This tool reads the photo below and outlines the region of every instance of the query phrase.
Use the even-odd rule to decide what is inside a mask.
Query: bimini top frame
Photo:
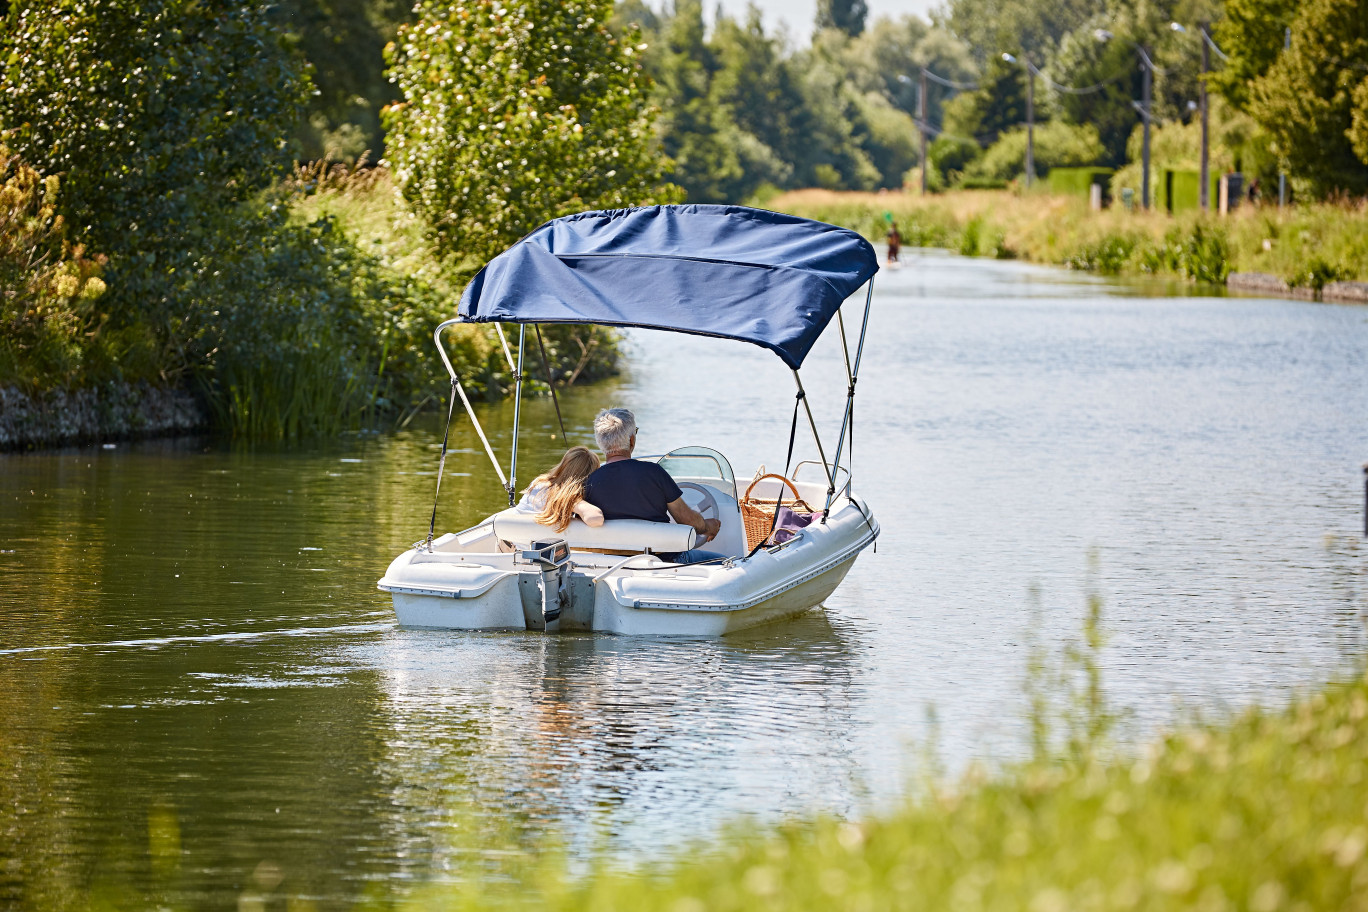
[[[847,403],[833,462],[828,462],[809,407],[806,411],[829,483],[824,519],[837,492],[835,483],[848,434],[853,437],[853,397],[863,351],[878,260],[874,248],[854,231],[802,218],[739,206],[679,205],[585,212],[548,222],[492,260],[465,288],[456,318],[439,324],[433,335],[452,382],[452,407],[459,396],[512,503],[516,494],[517,438],[526,324],[580,323],[649,328],[745,341],[772,350],[793,370],[800,402],[807,406],[798,369],[834,315],[839,319],[848,384]],[[494,323],[515,381],[515,423],[509,472],[506,477],[441,344],[441,332],[456,323]],[[868,282],[858,347],[852,362],[840,310],[843,301]],[[520,323],[516,361],[500,325]],[[850,486],[848,466],[843,491]]]

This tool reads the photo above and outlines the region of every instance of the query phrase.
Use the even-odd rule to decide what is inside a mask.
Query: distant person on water
[[[521,513],[534,514],[537,522],[563,533],[577,516],[590,526],[601,526],[605,520],[601,509],[585,501],[585,482],[600,465],[599,458],[586,447],[578,446],[568,449],[556,467],[539,476],[529,485],[515,509]]]
[[[902,239],[895,222],[890,221],[890,225],[887,235],[887,264],[898,263]]]
[[[589,476],[585,486],[585,500],[601,510],[606,520],[633,519],[667,523],[671,517],[678,523],[693,527],[698,535],[698,545],[718,535],[721,523],[716,519],[705,519],[685,502],[682,491],[665,469],[654,463],[632,459],[638,432],[633,413],[624,407],[601,410],[594,422],[595,438],[605,457],[604,464]],[[657,555],[666,561],[684,564],[723,559],[725,555],[695,548],[684,552]]]

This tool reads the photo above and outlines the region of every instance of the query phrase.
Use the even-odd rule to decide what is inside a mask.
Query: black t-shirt
[[[667,472],[657,464],[629,459],[625,459],[603,465],[589,476],[585,484],[585,500],[603,511],[606,520],[623,519],[639,519],[658,522],[669,522],[666,505],[680,498],[682,491]]]

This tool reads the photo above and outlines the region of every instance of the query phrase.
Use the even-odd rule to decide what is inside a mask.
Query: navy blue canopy
[[[771,349],[796,370],[841,304],[878,271],[874,247],[853,231],[793,216],[737,206],[691,204],[584,212],[547,222],[490,262],[464,290],[458,312],[467,322],[584,323],[660,329],[742,340]]]

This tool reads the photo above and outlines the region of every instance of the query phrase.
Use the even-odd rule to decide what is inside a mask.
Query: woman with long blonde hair
[[[585,479],[600,466],[599,457],[584,446],[575,446],[566,451],[559,463],[547,473],[539,476],[528,486],[516,508],[519,512],[535,514],[536,522],[563,533],[576,516],[590,526],[602,526],[604,519],[602,511],[584,500]]]

